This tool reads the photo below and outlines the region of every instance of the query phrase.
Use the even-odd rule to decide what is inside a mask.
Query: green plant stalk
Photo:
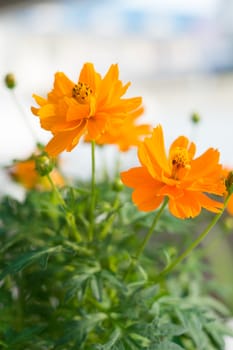
[[[152,224],[144,238],[135,255],[131,261],[130,265],[124,277],[124,279],[126,279],[131,270],[138,260],[140,256],[144,250],[153,233],[157,223],[159,220],[168,202],[168,197],[166,197],[163,203],[160,208],[157,212],[152,223]]]
[[[11,90],[11,95],[13,100],[19,111],[20,115],[21,115],[24,122],[33,139],[37,144],[38,140],[37,142],[37,136],[31,125],[27,119],[24,111],[20,102],[19,102],[17,97],[14,91],[15,90]]]
[[[55,195],[62,206],[62,207],[66,209],[66,204],[57,187],[54,183],[50,175],[51,174],[47,174],[46,176],[52,188],[54,195]]]
[[[119,196],[117,195],[113,204],[112,210],[113,208],[113,210],[109,217],[108,217],[102,230],[100,233],[100,238],[102,239],[106,237],[106,236],[109,232],[111,228],[115,218],[116,213],[119,208],[120,201],[119,200]]]
[[[51,174],[46,174],[47,178],[52,188],[54,194],[57,198],[61,205],[65,211],[66,215],[66,219],[71,230],[72,234],[76,241],[81,241],[81,236],[77,229],[74,216],[72,212],[70,212],[62,196],[57,187],[54,183],[50,175]]]
[[[168,274],[181,262],[202,242],[211,230],[216,224],[219,220],[224,212],[230,198],[231,194],[228,194],[228,195],[225,200],[224,205],[221,211],[216,215],[215,215],[213,219],[205,229],[197,238],[197,239],[193,241],[187,249],[179,256],[173,261],[160,273],[156,276],[155,280],[157,283],[159,282]]]
[[[91,194],[90,213],[90,223],[88,235],[89,237],[89,241],[93,241],[94,229],[94,218],[95,204],[96,198],[95,179],[95,141],[92,140],[91,143]]]

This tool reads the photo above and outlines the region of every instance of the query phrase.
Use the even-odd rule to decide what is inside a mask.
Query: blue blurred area
[[[67,0],[65,1],[52,1],[30,5],[13,9],[7,13],[0,13],[1,27],[5,23],[11,33],[15,29],[29,35],[29,33],[39,34],[68,36],[81,35],[90,40],[90,36],[98,39],[127,40],[132,41],[138,38],[150,43],[152,55],[156,61],[163,62],[153,66],[153,58],[151,63],[153,67],[152,74],[160,76],[174,74],[184,74],[196,72],[221,72],[233,69],[233,23],[233,18],[229,18],[228,10],[232,9],[226,0],[189,1],[189,7],[184,0],[166,0],[162,2],[157,0],[140,0],[136,1],[128,0],[91,0],[81,1]],[[121,49],[120,43],[116,41],[116,45]],[[181,60],[176,59],[180,56]]]

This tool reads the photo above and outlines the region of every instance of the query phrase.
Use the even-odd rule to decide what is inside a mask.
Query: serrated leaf
[[[170,337],[174,336],[178,336],[185,333],[186,332],[186,328],[184,326],[178,325],[171,323],[163,323],[159,325],[159,327],[161,331],[161,335],[164,336],[170,336]]]
[[[79,293],[79,297],[80,296],[84,294],[84,291],[81,290],[86,289],[87,283],[86,285],[87,280],[91,277],[87,274],[81,274],[79,275],[73,276],[73,278],[69,281],[68,281],[67,285],[70,286],[70,287],[66,293],[65,296],[64,301],[67,302],[71,299],[78,293]],[[83,293],[80,294],[80,291],[81,292]],[[81,296],[80,301],[82,298]]]
[[[188,334],[192,339],[196,345],[196,347],[200,350],[205,350],[207,347],[207,340],[206,336],[203,331],[203,316],[200,312],[193,310],[195,309],[191,309],[189,310],[184,310],[186,311],[181,310],[177,310],[177,313],[176,311],[178,317],[181,321],[183,325],[186,329]]]
[[[76,344],[76,348],[79,349],[83,344],[86,338],[87,334],[91,332],[92,330],[97,324],[103,322],[101,321],[107,318],[106,314],[102,313],[96,313],[94,314],[89,314],[87,317],[77,321],[73,321],[69,322],[65,328],[64,333],[64,335],[59,339],[57,341],[55,345],[55,348],[59,348],[61,346],[65,346],[63,345],[68,344],[71,342]],[[63,350],[64,348],[65,347],[60,348]]]
[[[97,346],[97,349],[102,350],[109,350],[113,349],[114,345],[115,345],[121,336],[121,330],[118,328],[116,328],[111,334],[107,343]],[[117,347],[114,348],[117,349]]]
[[[157,294],[159,290],[159,285],[154,285],[149,287],[148,287],[144,289],[140,292],[140,295],[143,300],[151,299],[152,298],[156,295],[157,295]]]
[[[45,270],[47,267],[49,258],[49,254],[47,253],[46,253],[38,260],[40,261],[38,261],[41,268]]]
[[[103,279],[107,280],[111,285],[116,287],[122,291],[127,291],[127,289],[125,285],[118,279],[117,278],[114,274],[107,270],[103,270],[102,272],[101,270],[101,275]]]
[[[216,299],[211,297],[205,296],[203,297],[199,297],[198,299],[194,299],[194,303],[196,301],[197,304],[201,305],[208,306],[212,309],[215,310],[222,315],[230,317],[230,311],[223,303]]]
[[[0,280],[9,274],[10,274],[18,272],[29,266],[37,261],[43,261],[40,259],[44,259],[45,255],[48,258],[49,255],[56,254],[62,251],[62,246],[58,246],[44,249],[26,253],[22,255],[17,259],[16,259],[6,268],[3,271],[0,275]]]
[[[8,341],[10,345],[18,344],[22,344],[27,341],[31,339],[33,335],[41,333],[44,329],[44,327],[42,326],[34,326],[32,327],[23,329],[21,332],[17,333],[13,331],[14,332],[8,332],[9,341]]]
[[[211,322],[205,326],[205,328],[208,334],[211,339],[212,342],[218,346],[216,347],[220,350],[224,350],[225,349],[225,345],[223,333],[218,329],[217,325],[213,322]]]
[[[175,343],[168,341],[164,341],[158,345],[154,347],[150,347],[150,350],[185,350],[184,348],[180,346]]]
[[[93,296],[94,296],[97,301],[101,302],[102,300],[102,284],[101,280],[98,275],[93,275],[91,279],[90,284]]]
[[[146,347],[147,348],[150,344],[151,341],[148,338],[137,333],[131,333],[130,332],[129,337],[132,339],[142,347]]]

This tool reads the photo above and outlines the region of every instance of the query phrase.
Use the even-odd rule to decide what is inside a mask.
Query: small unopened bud
[[[40,155],[35,157],[35,166],[36,170],[39,174],[41,176],[45,176],[49,174],[53,169],[55,165],[55,164],[54,160],[49,157],[48,155],[44,154]]]
[[[12,89],[14,89],[16,85],[16,83],[15,76],[11,73],[10,73],[6,75],[5,78],[5,83],[7,87],[7,88]]]
[[[225,185],[228,193],[230,194],[233,193],[233,171],[230,171],[228,174],[228,175],[225,181]]]
[[[201,119],[198,113],[194,112],[191,116],[191,120],[194,124],[198,124],[201,120]]]
[[[121,180],[120,179],[116,179],[113,183],[112,187],[113,191],[118,192],[122,191],[124,187],[124,186]]]

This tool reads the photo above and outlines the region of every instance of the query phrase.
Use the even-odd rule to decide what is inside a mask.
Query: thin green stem
[[[81,236],[77,229],[76,225],[75,220],[74,214],[70,211],[65,202],[60,192],[57,187],[54,183],[50,175],[51,174],[47,174],[47,178],[56,197],[58,201],[61,205],[65,211],[66,215],[66,219],[72,234],[76,241],[81,241]]]
[[[158,211],[157,212],[152,223],[152,224],[144,238],[141,245],[138,248],[135,255],[131,261],[130,265],[124,277],[125,280],[126,278],[130,272],[137,262],[140,256],[144,250],[153,233],[157,223],[159,220],[168,202],[168,198],[166,197],[162,205]]]
[[[54,183],[50,175],[51,174],[47,174],[46,176],[50,184],[53,191],[53,192],[62,206],[62,207],[66,209],[66,204],[60,192],[57,187]]]
[[[156,282],[159,282],[168,274],[181,262],[201,243],[208,234],[213,227],[214,227],[221,217],[226,207],[230,197],[230,195],[228,195],[224,203],[223,209],[216,215],[215,215],[213,219],[200,235],[196,238],[184,252],[173,261],[159,274],[157,276],[155,279]]]
[[[11,95],[13,100],[19,111],[20,115],[21,115],[23,120],[33,139],[37,144],[38,140],[37,142],[37,136],[34,130],[29,122],[26,117],[25,112],[20,102],[19,102],[17,97],[14,91],[15,90],[11,90],[12,94]]]
[[[102,239],[106,237],[106,236],[109,232],[111,228],[115,218],[115,215],[119,209],[119,205],[120,203],[118,195],[117,195],[112,206],[112,211],[108,218],[106,220],[103,228],[101,232],[100,233],[100,238]]]
[[[92,141],[91,144],[91,194],[90,213],[90,220],[89,233],[88,231],[89,237],[89,241],[91,241],[93,240],[94,230],[94,218],[95,204],[96,198],[95,179],[95,141]]]

